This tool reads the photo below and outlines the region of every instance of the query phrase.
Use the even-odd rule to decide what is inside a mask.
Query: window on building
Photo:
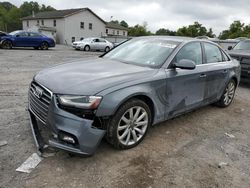
[[[112,31],[113,35],[115,35],[115,30]]]
[[[75,42],[75,37],[72,37],[72,43]]]
[[[106,29],[106,34],[108,34],[108,29]]]
[[[53,21],[53,26],[56,27],[56,20]]]
[[[29,27],[29,21],[27,19],[26,24],[26,26]]]
[[[44,25],[44,20],[41,20],[41,24]]]
[[[39,20],[37,20],[37,25],[39,25]]]
[[[83,29],[84,29],[84,22],[80,22],[80,28]]]
[[[89,28],[91,31],[93,27],[92,23],[89,23]]]
[[[117,30],[117,35],[119,35],[119,30]]]
[[[125,36],[125,31],[123,31],[123,36]]]

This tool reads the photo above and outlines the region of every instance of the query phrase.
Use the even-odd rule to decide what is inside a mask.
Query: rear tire
[[[118,149],[129,149],[134,147],[138,145],[144,138],[151,124],[151,113],[150,109],[146,103],[140,100],[136,99],[132,99],[121,106],[116,113],[111,119],[107,129],[107,133],[106,137],[108,142]]]
[[[223,94],[218,102],[217,102],[214,104],[220,107],[228,107],[232,102],[234,98],[236,87],[236,82],[234,80],[230,80],[226,87],[226,88],[223,93]]]
[[[40,49],[43,50],[48,50],[49,45],[48,44],[47,42],[42,42],[40,46]]]
[[[84,47],[84,51],[90,51],[90,47],[91,46],[87,45]]]
[[[11,41],[7,40],[6,40],[2,42],[2,48],[5,49],[12,49],[13,46]]]

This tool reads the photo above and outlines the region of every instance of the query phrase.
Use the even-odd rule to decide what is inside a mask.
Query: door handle
[[[208,75],[205,74],[200,74],[200,78],[204,78]]]
[[[227,73],[228,71],[226,69],[221,72],[223,73]]]

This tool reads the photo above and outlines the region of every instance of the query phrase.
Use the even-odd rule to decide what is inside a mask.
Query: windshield
[[[15,35],[19,33],[21,31],[14,31],[10,33],[8,34],[10,35]]]
[[[241,41],[232,49],[237,50],[250,50],[250,41]]]
[[[133,39],[119,46],[102,57],[117,60],[122,62],[144,66],[156,67],[162,65],[166,60],[179,43],[172,41],[168,39],[146,38],[141,38],[137,39]]]

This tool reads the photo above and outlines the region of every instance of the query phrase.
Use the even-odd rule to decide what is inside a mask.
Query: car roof
[[[141,37],[137,37],[140,38],[152,38],[156,39],[169,40],[182,43],[182,42],[197,41],[208,41],[206,40],[198,39],[189,37],[175,36],[145,36]]]

